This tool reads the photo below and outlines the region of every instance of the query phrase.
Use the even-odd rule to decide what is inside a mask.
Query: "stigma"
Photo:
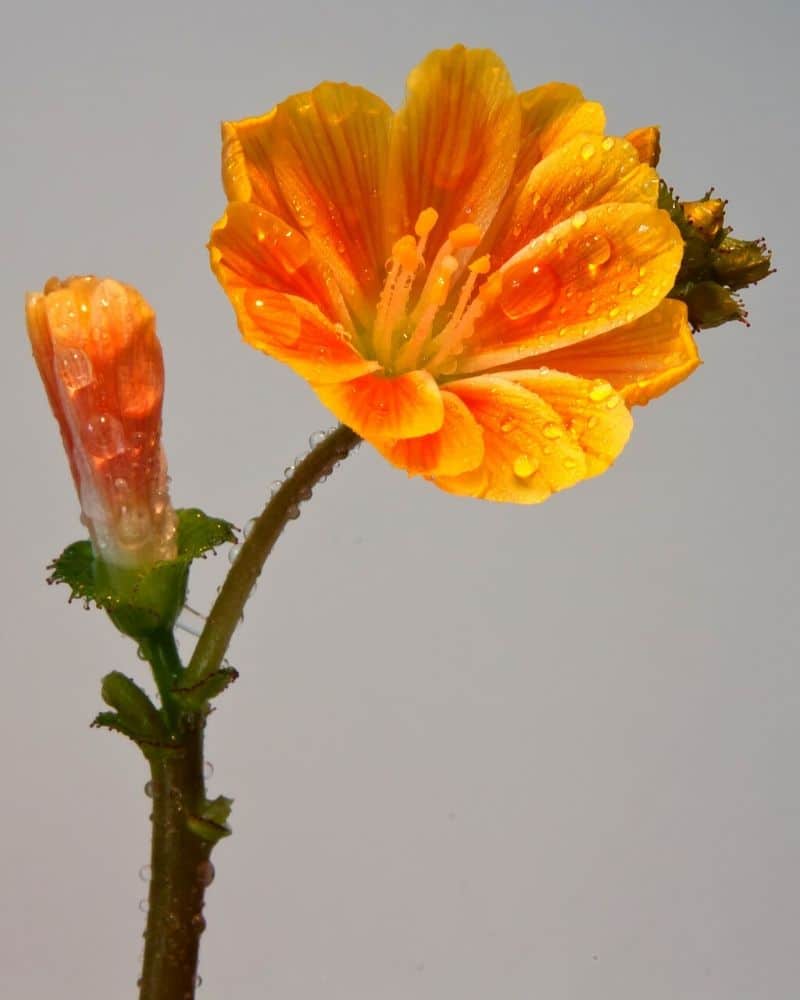
[[[427,266],[424,254],[429,236],[438,221],[438,213],[432,208],[427,208],[418,215],[413,234],[406,234],[396,241],[387,264],[387,275],[379,298],[373,330],[372,341],[375,357],[389,374],[399,374],[423,368],[435,375],[447,376],[456,369],[458,355],[473,332],[474,326],[484,307],[480,298],[474,294],[477,279],[489,273],[490,263],[488,255],[467,263],[482,235],[478,226],[471,223],[462,224],[449,232],[431,265]]]

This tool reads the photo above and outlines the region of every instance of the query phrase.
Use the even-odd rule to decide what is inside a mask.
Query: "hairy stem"
[[[203,911],[205,889],[214,877],[210,859],[211,844],[191,831],[188,820],[202,813],[205,800],[203,768],[203,740],[204,720],[198,714],[183,718],[183,732],[174,746],[150,754],[153,808],[152,820],[151,875],[143,967],[140,982],[140,1000],[191,1000],[195,997],[196,974],[200,936],[205,926]]]
[[[248,534],[211,610],[183,679],[183,684],[189,687],[202,681],[219,669],[247,600],[269,554],[287,522],[295,516],[300,503],[307,500],[313,487],[360,442],[360,438],[351,430],[341,424],[311,450],[297,465],[270,500]]]

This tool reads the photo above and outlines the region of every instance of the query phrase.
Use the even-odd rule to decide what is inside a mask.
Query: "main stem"
[[[203,767],[203,720],[198,714],[184,720],[184,731],[176,748],[155,752],[150,758],[153,807],[152,818],[151,877],[142,977],[139,982],[141,1000],[190,1000],[194,997],[200,935],[205,927],[203,911],[205,889],[214,876],[209,857],[212,845],[194,834],[187,823],[188,817],[201,814],[205,799]]]
[[[312,490],[361,440],[350,428],[339,426],[311,449],[273,495],[247,535],[212,608],[189,665],[182,671],[173,638],[160,636],[147,651],[162,698],[165,719],[174,735],[171,746],[149,750],[153,804],[152,823],[151,878],[142,976],[140,980],[140,1000],[194,1000],[200,936],[205,928],[204,892],[214,875],[209,856],[213,845],[192,831],[189,819],[202,815],[205,804],[203,741],[205,718],[201,713],[180,714],[172,692],[172,683],[184,690],[201,683],[219,669],[248,598],[268,556],[286,524],[297,516],[300,504],[309,499]]]

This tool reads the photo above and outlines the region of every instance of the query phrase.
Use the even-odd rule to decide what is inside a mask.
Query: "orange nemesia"
[[[328,82],[286,100],[262,117],[223,124],[223,182],[229,202],[209,241],[212,267],[233,304],[244,339],[305,377],[336,417],[374,445],[390,462],[453,493],[519,503],[534,503],[610,467],[632,431],[630,405],[645,403],[685,378],[700,363],[683,304],[667,298],[682,259],[683,240],[666,213],[658,209],[658,130],[641,128],[627,138],[606,137],[604,109],[570,85],[555,82],[518,94],[503,63],[493,52],[456,47],[431,53],[409,76],[405,105],[396,113],[367,89]]]
[[[161,416],[164,382],[162,352],[155,331],[155,314],[136,290],[113,280],[85,276],[65,280],[49,279],[42,293],[28,295],[26,307],[28,330],[34,356],[62,436],[82,510],[82,520],[89,530],[94,550],[101,560],[116,567],[139,567],[176,557],[176,517],[169,499],[166,461],[161,445]]]

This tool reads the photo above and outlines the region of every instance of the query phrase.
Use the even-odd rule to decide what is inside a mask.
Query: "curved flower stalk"
[[[630,406],[646,403],[684,379],[700,364],[683,303],[667,299],[681,264],[685,241],[665,210],[659,209],[658,130],[645,127],[624,138],[605,135],[605,112],[572,85],[552,83],[518,94],[502,62],[492,51],[456,48],[431,53],[410,75],[405,105],[395,114],[380,98],[357,86],[327,83],[288,99],[263,116],[223,125],[223,181],[230,204],[210,235],[211,266],[231,300],[244,339],[300,373],[339,419],[376,447],[391,463],[454,494],[531,504],[606,470],[626,444],[632,427]]]
[[[177,557],[177,519],[169,498],[166,459],[161,446],[161,416],[164,380],[163,362],[152,309],[136,290],[111,279],[86,276],[49,280],[40,294],[29,294],[26,307],[28,328],[34,356],[60,430],[81,505],[82,519],[90,534],[96,556],[111,567],[138,568]]]

